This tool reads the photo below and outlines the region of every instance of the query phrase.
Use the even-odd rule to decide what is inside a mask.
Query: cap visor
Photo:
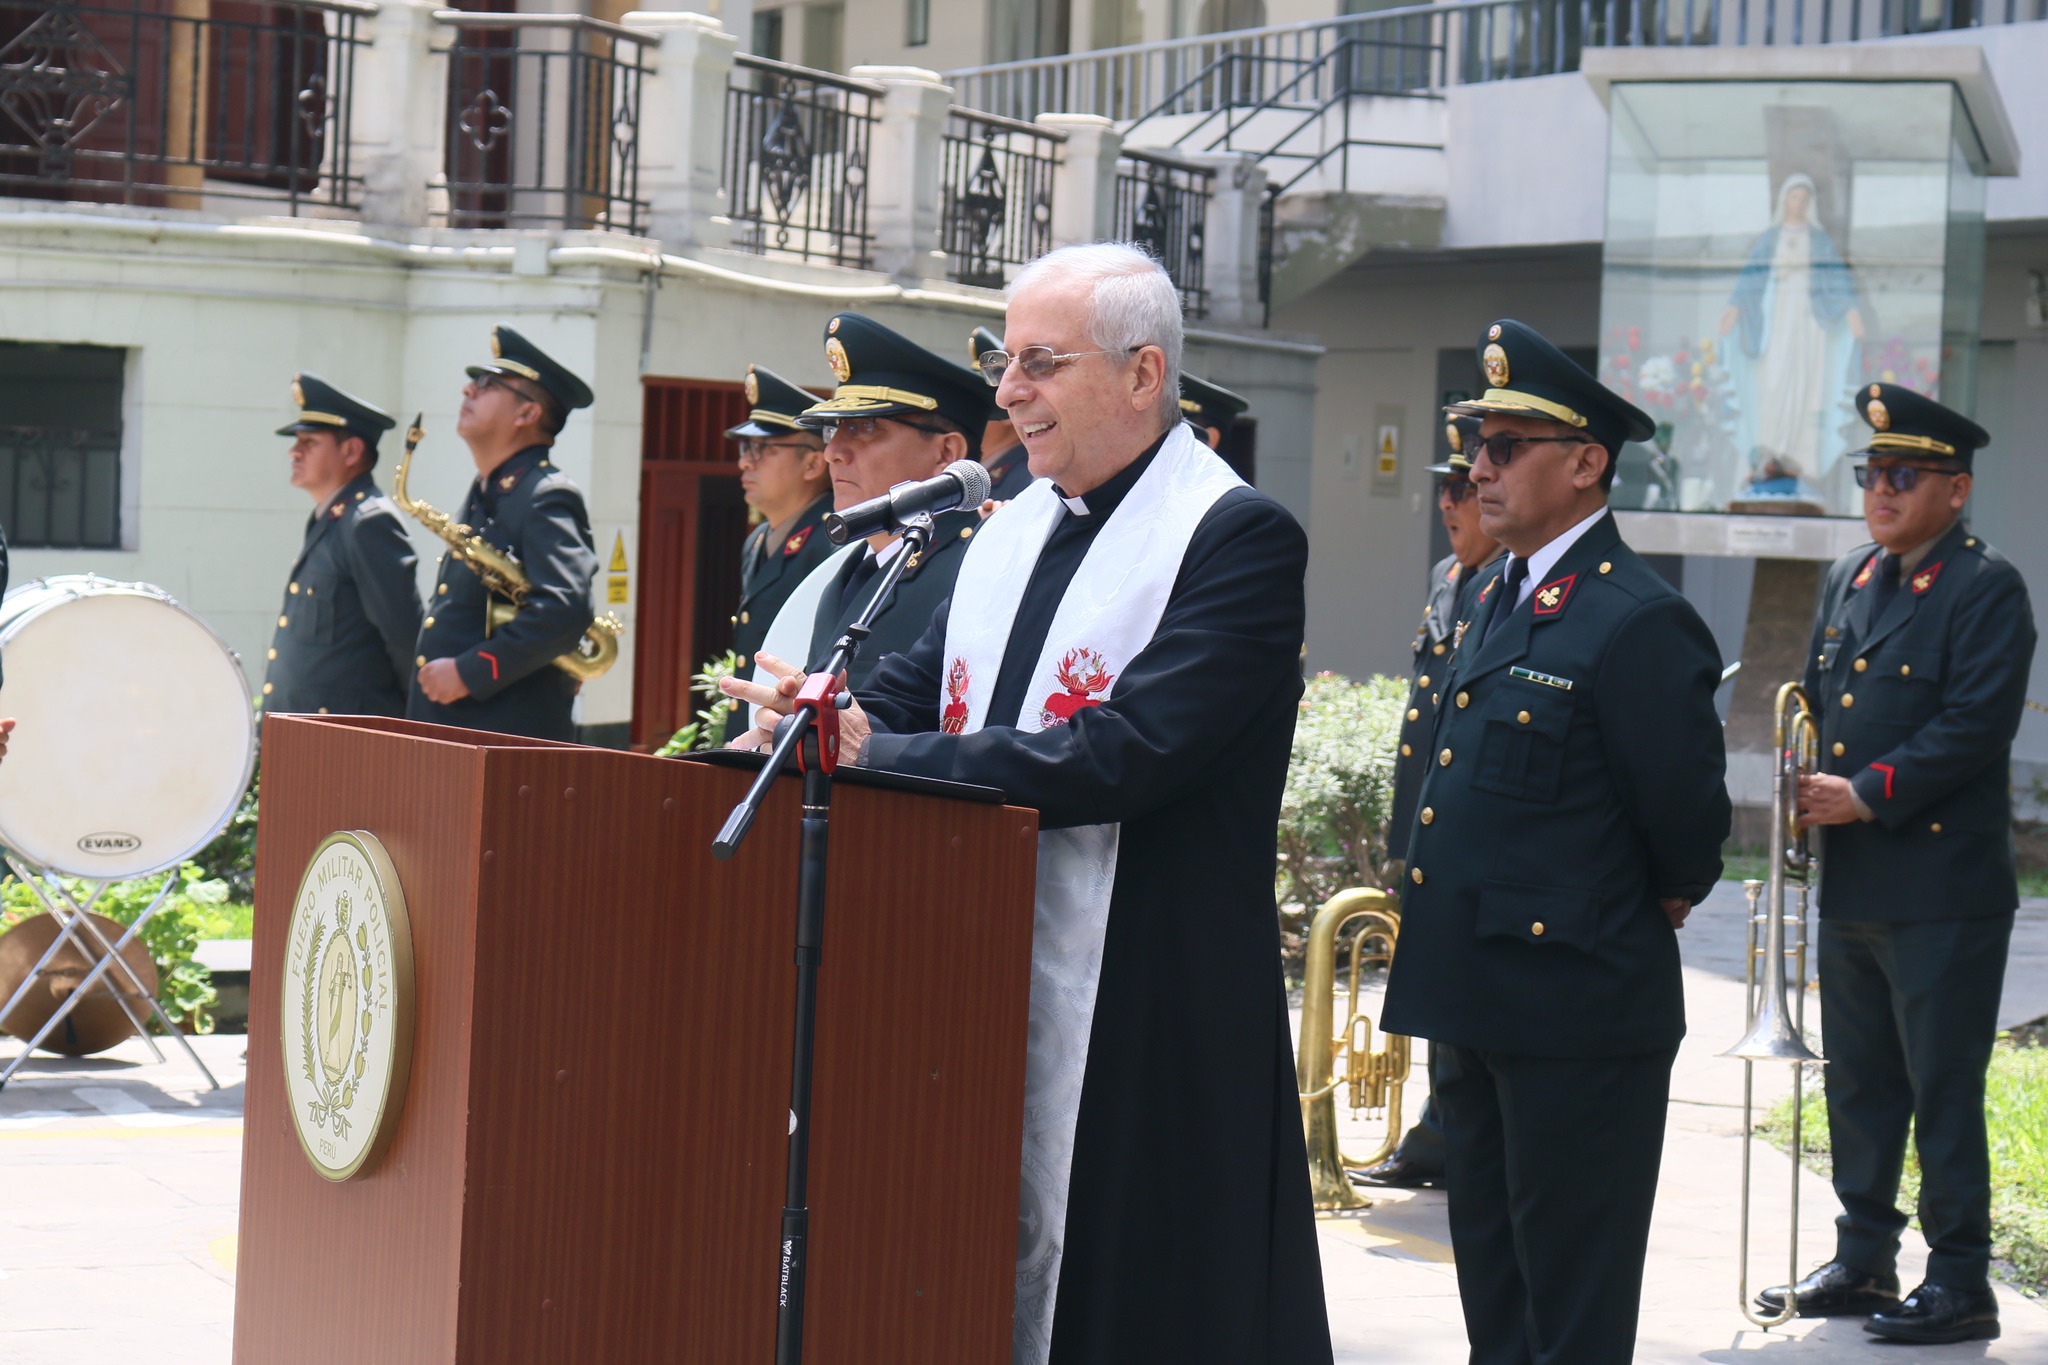
[[[725,436],[733,439],[767,437],[779,434],[787,434],[767,427],[756,421],[751,420],[726,430]]]
[[[846,417],[885,417],[916,414],[925,415],[928,410],[919,409],[908,404],[876,399],[846,397],[827,399],[807,409],[796,418],[806,428],[834,423]]]

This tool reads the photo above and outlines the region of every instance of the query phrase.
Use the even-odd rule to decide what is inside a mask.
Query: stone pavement
[[[211,1092],[179,1054],[154,1064],[136,1041],[90,1060],[34,1059],[0,1095],[0,1365],[229,1365],[242,1103],[241,1036],[195,1040],[225,1089]],[[1750,1327],[1736,1309],[1735,1249],[1740,1143],[1741,1065],[1715,1056],[1743,1031],[1741,892],[1725,883],[1682,933],[1691,1034],[1678,1059],[1636,1359],[1646,1365],[1777,1359],[1792,1365],[2048,1362],[2048,1309],[2001,1287],[2005,1334],[1998,1342],[1934,1348],[1880,1347],[1852,1320],[1799,1324],[1767,1334]],[[1337,1359],[1349,1365],[1459,1365],[1466,1348],[1441,1193],[1383,1190],[1363,1213],[1325,1217],[1319,1225]],[[2048,1014],[2048,902],[2036,902],[2022,916],[2001,1016],[2011,1023]],[[1758,1244],[1752,1285],[1777,1282],[1786,1266],[1782,1232],[1792,1170],[1788,1159],[1756,1143]],[[1801,1175],[1802,1266],[1824,1259],[1831,1246],[1832,1194],[1824,1180]],[[1765,1103],[1789,1084],[1788,1068],[1758,1068]],[[1368,1129],[1339,1110],[1350,1149],[1369,1146]],[[1925,1253],[1910,1234],[1901,1273],[1913,1283]],[[1424,1090],[1418,1079],[1406,1096],[1410,1113],[1419,1112]],[[12,1058],[18,1043],[0,1040],[0,1057]]]

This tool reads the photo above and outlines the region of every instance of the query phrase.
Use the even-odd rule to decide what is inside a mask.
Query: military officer
[[[1445,429],[1450,452],[1446,463],[1429,467],[1437,477],[1437,508],[1453,551],[1431,569],[1429,592],[1412,646],[1411,690],[1400,738],[1388,826],[1388,856],[1397,877],[1405,866],[1406,843],[1413,824],[1416,796],[1430,760],[1429,736],[1434,724],[1433,690],[1447,664],[1456,622],[1462,618],[1478,580],[1502,553],[1499,544],[1482,530],[1466,444],[1477,437],[1480,421],[1467,415],[1449,418]],[[1401,1187],[1430,1187],[1440,1183],[1444,1169],[1441,1120],[1433,1096],[1390,1158],[1358,1174],[1366,1184]]]
[[[798,416],[817,401],[812,394],[758,365],[749,365],[745,385],[751,408],[747,421],[725,432],[738,442],[742,489],[748,505],[764,519],[747,537],[742,552],[742,595],[733,618],[735,651],[747,661],[761,648],[774,615],[795,587],[835,549],[820,527],[831,506],[831,482],[819,434],[799,423]]]
[[[1985,1081],[2018,894],[2011,837],[2010,750],[2021,719],[2036,635],[2028,592],[2017,569],[1963,523],[1975,452],[1990,439],[1976,423],[1909,389],[1881,382],[1862,389],[1856,400],[1873,433],[1856,474],[1872,541],[1835,564],[1823,585],[1804,682],[1821,718],[1821,771],[1800,781],[1800,820],[1823,831],[1818,961],[1834,1186],[1842,1204],[1835,1256],[1795,1286],[1800,1315],[1871,1314],[1865,1328],[1881,1338],[1922,1344],[1997,1337],[1997,1304],[1988,1285],[1990,1175],[1984,1119]],[[1895,1206],[1909,1124],[1923,1173],[1918,1213],[1929,1251],[1924,1282],[1900,1303],[1895,1257],[1907,1216]],[[1759,1296],[1775,1310],[1786,1296],[1781,1286]]]
[[[416,577],[417,557],[399,512],[372,478],[381,435],[396,424],[391,416],[312,375],[301,373],[291,385],[299,416],[276,432],[293,438],[290,478],[314,503],[298,558],[290,569],[259,700],[264,711],[402,716],[422,612]]]
[[[1483,530],[1511,552],[1478,586],[1431,692],[1436,714],[1409,852],[1401,941],[1392,966],[1382,1029],[1431,1040],[1446,1144],[1449,1218],[1472,1361],[1622,1365],[1631,1360],[1673,1059],[1685,1026],[1676,928],[1717,881],[1730,818],[1721,727],[1713,703],[1721,666],[1712,635],[1695,610],[1623,543],[1606,502],[1622,443],[1651,435],[1651,422],[1523,323],[1502,319],[1479,338],[1484,394],[1449,410],[1484,422],[1471,463]]]
[[[589,595],[597,563],[582,492],[550,459],[550,450],[571,411],[591,405],[589,386],[509,326],[493,328],[491,361],[469,368],[456,430],[471,450],[477,473],[458,518],[492,545],[515,554],[532,586],[514,619],[493,629],[487,621],[492,595],[468,565],[443,559],[418,641],[407,717],[416,720],[564,741],[575,739],[571,707],[579,683],[552,661],[573,650],[595,617]]]
[[[1249,407],[1249,401],[1228,389],[1183,371],[1180,380],[1179,408],[1184,417],[1212,450],[1219,450],[1225,433]]]
[[[981,461],[990,473],[992,484],[990,499],[996,503],[1006,502],[1024,490],[1032,480],[1025,449],[1013,426],[1002,409],[996,408],[984,428],[981,445]],[[978,367],[982,353],[1002,350],[1001,340],[987,328],[975,327],[970,335],[970,362]]]
[[[975,459],[991,406],[989,386],[979,374],[928,351],[881,324],[855,313],[840,313],[827,322],[824,352],[838,385],[832,396],[807,408],[801,421],[824,434],[836,508],[843,509],[881,494],[897,483],[930,478],[958,459]],[[883,531],[869,538],[865,546],[827,561],[786,603],[771,631],[767,652],[786,658],[775,646],[784,640],[804,641],[806,669],[823,668],[837,640],[866,605],[881,569],[905,548],[900,537]],[[886,654],[903,651],[920,637],[939,605],[948,599],[965,549],[980,523],[979,509],[965,509],[936,516],[930,548],[910,560],[849,672],[851,686],[859,687]]]

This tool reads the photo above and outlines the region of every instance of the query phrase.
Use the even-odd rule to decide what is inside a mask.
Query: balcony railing
[[[1044,112],[1091,113],[1123,123],[1162,113],[1202,113],[1219,107],[1258,103],[1308,68],[1325,65],[1332,81],[1350,80],[1349,93],[1399,93],[1575,70],[1583,48],[1607,46],[1724,46],[1825,44],[2048,19],[2048,0],[1464,0],[1453,4],[1416,5],[1333,19],[1281,25],[951,71],[944,76],[963,102],[1010,117],[1029,120]],[[1325,59],[1347,41],[1357,51],[1341,68]]]
[[[949,261],[949,277],[957,282],[1001,289],[1014,269],[1050,249],[1055,174],[1059,147],[1067,140],[1063,132],[956,107],[950,110],[941,146],[941,242]]]
[[[838,76],[739,53],[729,85],[722,176],[736,249],[857,267],[871,263],[873,239],[868,226],[868,178],[875,100],[886,91],[877,83]]]
[[[1207,315],[1207,292],[1204,281],[1207,216],[1213,189],[1213,171],[1162,152],[1125,148],[1117,169],[1115,216],[1118,237],[1145,246],[1159,260],[1179,290],[1186,315],[1192,319]]]
[[[506,14],[436,11],[435,20],[451,29],[445,125],[446,225],[467,228],[546,226],[638,232],[644,227],[649,203],[641,194],[638,149],[642,88],[652,65],[654,38],[626,27],[577,15]]]
[[[214,197],[269,200],[295,215],[305,206],[355,207],[362,185],[349,160],[354,68],[360,19],[376,13],[376,5],[347,0],[216,0],[199,15],[174,14],[147,0],[104,0],[86,5],[65,0],[0,0],[0,195],[195,209]]]

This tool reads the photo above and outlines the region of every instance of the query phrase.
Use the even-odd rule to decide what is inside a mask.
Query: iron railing
[[[872,260],[873,239],[868,226],[868,179],[876,99],[885,92],[881,85],[739,53],[729,85],[722,178],[737,249],[865,268]]]
[[[1185,314],[1191,319],[1206,316],[1205,245],[1208,210],[1213,191],[1213,170],[1160,151],[1125,148],[1116,173],[1115,223],[1118,237],[1146,247],[1161,263],[1181,294]]]
[[[0,522],[14,548],[120,549],[120,431],[112,430],[18,426],[0,428]]]
[[[1804,45],[1843,42],[2048,19],[2048,0],[1462,0],[1451,4],[1415,5],[1363,14],[954,70],[944,76],[963,103],[1024,120],[1049,111],[1100,114],[1122,123],[1159,113],[1200,113],[1223,106],[1256,103],[1348,41],[1355,51],[1347,70],[1335,65],[1319,78],[1330,87],[1301,89],[1302,97],[1322,98],[1336,88],[1358,93],[1391,93],[1576,70],[1584,47],[1636,46]]]
[[[950,111],[941,145],[941,244],[949,259],[949,277],[957,282],[1001,289],[1014,269],[1050,249],[1057,150],[1067,139],[1063,132],[954,106]]]
[[[215,0],[197,15],[176,13],[150,0],[0,0],[0,195],[195,209],[215,197],[270,200],[295,216],[303,206],[356,207],[362,183],[350,164],[352,101],[359,21],[376,12],[376,5],[351,0]]]
[[[451,29],[444,129],[446,202],[435,215],[454,228],[539,226],[640,232],[647,222],[648,202],[640,190],[639,131],[642,92],[658,38],[623,26],[573,14],[493,14],[442,10],[433,18]]]

